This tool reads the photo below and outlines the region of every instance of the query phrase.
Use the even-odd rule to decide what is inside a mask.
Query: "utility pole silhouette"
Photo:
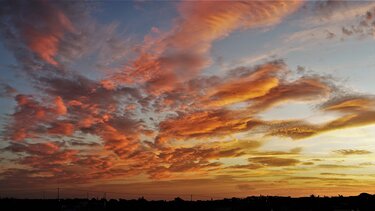
[[[57,188],[57,198],[59,202],[60,199],[60,188]]]
[[[193,195],[191,193],[190,197],[190,201],[192,201]]]
[[[103,198],[105,199],[103,201],[104,205],[104,209],[106,209],[106,192],[104,192]]]

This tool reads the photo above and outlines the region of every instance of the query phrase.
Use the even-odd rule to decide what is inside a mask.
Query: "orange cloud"
[[[310,101],[323,100],[331,94],[332,90],[331,86],[317,77],[314,78],[304,77],[291,82],[285,83],[285,82],[279,86],[273,89],[266,95],[257,99],[251,107],[251,109],[262,111],[266,110],[282,103],[285,103],[291,101]]]
[[[160,94],[164,92],[173,90],[176,84],[189,80],[210,63],[208,52],[213,42],[226,36],[234,30],[273,25],[280,22],[283,17],[293,12],[301,5],[301,1],[277,1],[263,2],[259,1],[241,2],[214,2],[206,1],[193,3],[188,1],[183,1],[178,8],[181,16],[172,30],[155,39],[150,38],[146,39],[145,45],[141,47],[139,56],[132,65],[126,68],[124,73],[119,74],[117,78],[126,82],[147,82],[148,90],[152,93]]]
[[[318,134],[323,128],[319,126],[308,124],[301,121],[263,121],[255,116],[264,111],[277,105],[291,101],[321,101],[329,97],[334,90],[334,87],[322,77],[303,77],[290,81],[287,77],[289,72],[282,61],[275,61],[260,65],[253,69],[246,68],[236,69],[229,73],[227,77],[221,81],[211,80],[201,81],[210,83],[206,88],[204,84],[195,86],[199,89],[189,88],[178,90],[187,94],[187,98],[175,99],[189,104],[190,100],[194,102],[191,106],[180,109],[177,117],[166,119],[159,124],[159,133],[157,140],[163,142],[167,140],[204,137],[217,136],[221,136],[249,130],[257,126],[261,126],[264,128],[270,128],[269,135],[277,135],[291,137],[298,139]],[[221,108],[216,108],[240,102],[248,103],[248,107],[239,109],[232,108],[233,110]],[[191,100],[188,95],[194,95],[192,94],[200,95],[200,98],[194,97]],[[214,110],[212,106],[216,107]]]
[[[352,97],[346,97],[341,99],[333,100],[329,101],[322,106],[322,109],[326,111],[331,111],[352,112],[360,112],[366,110],[371,110],[375,105],[375,101],[373,98],[364,96],[365,97],[357,96],[359,97],[354,96]]]
[[[323,168],[336,169],[342,169],[359,168],[359,166],[351,165],[345,165],[329,164],[322,164],[318,165],[319,168]]]
[[[24,152],[31,155],[49,155],[54,153],[60,150],[60,146],[56,143],[52,142],[46,142],[44,143],[37,143],[33,144],[27,143],[12,143],[10,146],[6,147],[7,150],[18,153]]]
[[[346,128],[351,127],[356,127],[365,125],[374,124],[375,122],[375,112],[374,108],[375,102],[374,98],[371,96],[357,96],[352,97],[346,97],[335,99],[326,103],[321,108],[326,111],[338,111],[344,114],[340,117],[324,125],[321,130],[323,131],[327,131]]]
[[[343,149],[339,150],[335,150],[334,152],[342,155],[358,155],[371,154],[371,152],[367,150],[363,150],[351,149]]]
[[[170,177],[173,173],[190,172],[196,172],[194,173],[218,170],[217,169],[223,164],[216,162],[218,158],[239,157],[247,154],[247,153],[260,147],[261,143],[256,141],[252,141],[240,140],[242,141],[213,142],[195,145],[190,147],[172,147],[166,146],[160,147],[160,151],[157,156],[157,159],[153,160],[153,165],[157,165],[154,167],[150,167],[149,173],[152,178],[156,178],[158,179]]]
[[[90,168],[97,171],[108,170],[115,165],[114,161],[115,162],[112,157],[100,157],[92,155],[87,155],[89,156],[83,156],[81,157],[73,163],[82,166],[82,168]]]
[[[265,26],[269,26],[274,24],[280,22],[282,18],[296,10],[301,5],[301,1],[282,1],[262,2],[258,1],[244,2],[210,2],[208,1],[196,3],[185,1],[178,7],[182,17],[181,22],[175,30],[175,33],[169,38],[172,40],[172,44],[178,48],[193,49],[198,52],[207,51],[207,49],[213,41],[226,36],[231,32],[239,28],[247,28]]]
[[[271,78],[252,82],[239,82],[232,84],[224,85],[223,87],[219,87],[219,90],[210,96],[209,102],[209,105],[219,106],[223,106],[234,103],[241,102],[262,96],[266,95],[270,90],[278,85],[278,78]]]
[[[270,121],[272,122],[267,122],[270,127],[268,134],[269,135],[276,136],[289,137],[293,139],[301,139],[315,135],[319,134],[322,130],[321,127],[313,125],[306,123],[303,121],[288,121],[274,122]]]
[[[348,114],[335,120],[330,122],[323,127],[323,131],[327,131],[331,130],[347,128],[352,127],[356,127],[373,124],[375,123],[375,111],[365,111],[355,114]]]
[[[245,101],[264,96],[268,94],[271,90],[279,85],[279,78],[277,78],[277,73],[282,72],[284,67],[283,63],[274,63],[270,62],[260,66],[251,73],[249,75],[238,78],[237,77],[224,83],[214,87],[207,91],[207,99],[202,100],[204,105],[208,104],[208,105],[212,106],[223,106],[231,104]]]
[[[271,157],[270,157],[253,157],[248,159],[250,163],[251,162],[256,164],[260,164],[264,166],[278,167],[283,166],[294,166],[301,162],[300,161],[296,159],[290,158]]]
[[[36,130],[39,123],[47,120],[52,113],[48,107],[43,106],[38,102],[31,96],[23,95],[16,95],[15,99],[17,103],[16,111],[12,115],[12,122],[7,126],[7,130],[11,139],[16,141],[20,141],[33,136],[33,130]]]
[[[246,112],[242,111],[235,111],[220,109],[222,110],[201,111],[185,114],[172,119],[168,119],[160,123],[159,128],[159,133],[157,139],[158,142],[162,143],[171,139],[184,139],[201,137],[209,137],[226,135],[231,134],[237,132],[245,131],[250,129],[261,124],[261,121],[255,119],[250,116],[246,117]]]
[[[63,12],[53,5],[46,1],[37,1],[33,3],[38,5],[41,9],[38,13],[30,14],[29,13],[30,17],[25,18],[34,18],[31,16],[37,16],[37,19],[40,19],[39,25],[26,23],[26,20],[23,27],[23,32],[24,38],[28,47],[34,52],[42,59],[46,62],[53,65],[59,65],[55,58],[58,50],[60,41],[62,38],[65,32],[72,32],[75,30],[72,23],[69,19]]]
[[[104,125],[99,129],[98,134],[101,136],[105,143],[105,147],[109,150],[111,150],[115,152],[118,156],[123,157],[129,156],[131,153],[137,150],[139,146],[138,139],[138,134],[132,134],[126,135],[121,132],[117,129],[110,125]]]
[[[295,148],[290,149],[292,150],[286,151],[272,151],[260,152],[256,152],[253,154],[265,156],[266,155],[273,155],[271,156],[277,155],[275,156],[282,155],[296,155],[300,154],[300,153],[302,150],[302,148],[299,147]]]
[[[45,132],[45,128],[50,134],[54,134],[71,135],[74,131],[74,126],[70,123],[62,121],[58,121],[57,118],[61,115],[67,114],[67,109],[61,97],[59,96],[55,97],[52,105],[44,105],[40,102],[36,100],[34,96],[20,95],[16,95],[15,99],[17,103],[16,111],[12,115],[12,119],[11,123],[7,127],[7,132],[9,136],[10,140],[20,141],[28,138],[37,137]]]
[[[56,135],[65,135],[69,136],[72,135],[75,129],[73,124],[66,122],[61,121],[53,124],[51,128],[48,128],[48,133]]]
[[[29,29],[24,32],[27,34],[27,41],[30,48],[32,50],[39,55],[42,59],[51,64],[56,66],[58,63],[54,58],[57,52],[58,48],[59,41],[57,37],[53,35],[42,35],[44,34],[38,32],[34,29]]]
[[[299,139],[308,137],[329,131],[353,127],[356,127],[373,124],[375,123],[375,111],[372,106],[375,102],[372,96],[362,96],[356,97],[350,96],[352,97],[343,97],[334,99],[323,104],[321,108],[323,111],[330,112],[334,111],[343,113],[341,114],[343,115],[327,123],[322,124],[318,125],[309,124],[303,121],[285,121],[270,123],[271,129],[270,135],[276,135],[290,137],[294,139]]]
[[[62,98],[59,95],[57,98],[56,96],[54,103],[55,101],[56,109],[56,113],[60,115],[63,115],[67,113],[67,108],[64,103]]]

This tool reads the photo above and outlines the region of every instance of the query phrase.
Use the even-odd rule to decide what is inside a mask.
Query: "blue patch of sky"
[[[28,82],[24,78],[20,76],[19,72],[16,70],[17,66],[17,62],[13,55],[4,45],[4,40],[0,40],[0,83],[8,84],[14,88],[18,91],[25,93],[31,93],[34,91]],[[6,116],[12,113],[15,105],[16,104],[13,98],[4,96],[0,98],[0,125],[3,125],[7,120]]]
[[[375,54],[374,41],[373,39],[366,39],[362,40],[354,39],[350,39],[332,44],[318,45],[312,48],[291,52],[287,56],[287,62],[290,67],[295,68],[299,65],[304,66],[308,69],[310,69],[317,73],[325,74],[329,74],[342,81],[346,81],[346,85],[351,87],[359,91],[375,93],[375,85],[373,82],[373,78],[375,78],[375,62],[373,58]]]
[[[177,2],[171,1],[146,1],[142,2],[132,1],[107,1],[105,2],[100,2],[97,10],[94,10],[92,15],[95,21],[101,25],[108,26],[111,24],[116,24],[116,35],[120,39],[130,39],[132,43],[125,47],[131,48],[134,45],[142,45],[144,36],[150,33],[152,28],[155,27],[164,32],[169,30],[172,26],[174,18],[178,16],[176,8]],[[71,65],[72,70],[78,70],[87,77],[93,80],[101,79],[104,75],[104,72],[100,70],[104,67],[99,67],[97,61],[98,56],[98,52],[94,52],[94,53],[83,58]],[[128,61],[121,61],[116,63],[110,64],[107,67],[115,69],[123,66]],[[125,60],[130,59],[131,55],[129,53],[129,58],[125,58]]]
[[[293,23],[293,21],[289,22],[285,20],[277,25],[261,28],[256,28],[245,30],[238,30],[230,34],[231,35],[215,42],[212,49],[212,58],[222,58],[221,62],[232,63],[230,64],[236,65],[232,68],[235,68],[237,63],[240,65],[239,61],[244,58],[256,57],[264,54],[269,53],[283,46],[282,42],[285,34],[294,32],[298,30],[300,27]],[[213,65],[205,71],[208,73],[214,73],[217,69],[217,65]],[[276,59],[282,59],[282,57],[277,57],[280,55],[274,54],[276,55],[271,54],[269,58],[264,59],[268,61]],[[297,17],[301,14],[297,14],[286,18],[289,20],[293,20],[297,15]]]
[[[178,16],[176,8],[177,2],[173,1],[146,1],[142,2],[124,1],[109,1],[103,3],[100,10],[95,15],[95,17],[99,23],[109,24],[110,23],[115,22],[119,24],[119,29],[129,33],[131,35],[136,35],[142,40],[144,35],[148,34],[153,26],[164,30],[169,30],[171,27],[173,22],[171,20]]]

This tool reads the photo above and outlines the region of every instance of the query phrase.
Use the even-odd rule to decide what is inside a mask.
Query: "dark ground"
[[[0,210],[5,211],[21,211],[25,210],[46,211],[95,211],[100,210],[133,211],[149,211],[153,210],[174,211],[196,211],[200,210],[209,211],[260,211],[271,210],[275,211],[294,210],[317,210],[321,211],[346,210],[362,210],[375,211],[375,195],[363,193],[358,196],[342,197],[343,196],[333,197],[305,197],[297,198],[269,196],[254,196],[240,199],[235,198],[219,200],[199,201],[184,201],[178,197],[172,201],[148,201],[144,199],[132,200],[113,200],[115,199],[107,200],[103,199],[99,200],[93,199],[89,200],[85,199],[48,199],[44,200],[38,199],[16,199],[6,198],[0,199]]]

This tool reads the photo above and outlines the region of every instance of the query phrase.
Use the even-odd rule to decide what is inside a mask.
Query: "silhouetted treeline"
[[[85,199],[48,199],[44,200],[40,199],[16,199],[8,198],[0,199],[0,210],[9,211],[35,210],[40,211],[97,211],[101,210],[116,211],[152,211],[156,210],[169,211],[196,211],[200,210],[209,211],[270,211],[270,210],[277,211],[317,210],[322,211],[364,210],[375,211],[375,195],[371,195],[366,193],[363,193],[358,196],[353,196],[345,197],[341,196],[335,197],[318,197],[314,196],[297,198],[270,196],[253,196],[245,198],[233,198],[220,200],[196,201],[185,201],[179,198],[172,201],[166,201],[162,200],[156,201],[149,201],[143,198],[136,200],[126,200],[122,199],[118,200],[112,199],[108,200],[102,199],[101,200],[93,199],[89,200]]]

